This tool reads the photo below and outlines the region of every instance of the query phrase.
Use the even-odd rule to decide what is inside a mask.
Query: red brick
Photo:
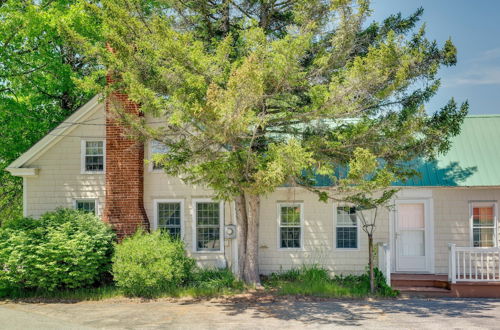
[[[126,128],[117,122],[111,111],[111,106],[119,101],[125,111],[140,116],[140,109],[138,105],[129,100],[126,94],[116,92],[110,95],[106,101],[106,187],[105,206],[103,220],[111,224],[115,230],[119,239],[132,234],[140,227],[149,230],[149,222],[143,205],[144,179],[144,168],[143,164],[144,156],[144,145],[137,141],[126,137]]]

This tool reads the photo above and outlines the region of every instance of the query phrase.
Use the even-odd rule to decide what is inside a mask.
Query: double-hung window
[[[336,213],[336,249],[358,249],[358,229],[359,221],[357,216],[355,207],[345,206],[338,206]]]
[[[494,202],[473,202],[470,207],[471,211],[471,225],[472,243],[473,247],[492,247],[497,246],[497,204]]]
[[[195,243],[196,251],[221,251],[222,249],[221,237],[222,213],[222,208],[221,203],[209,201],[195,201],[194,204],[195,226]]]
[[[278,204],[279,220],[279,248],[284,249],[298,249],[302,248],[303,224],[302,204]]]
[[[150,143],[150,153],[151,168],[153,171],[157,171],[163,169],[163,168],[162,164],[158,162],[158,156],[161,155],[167,154],[169,150],[167,146],[160,142],[156,140],[152,140]]]
[[[82,173],[101,173],[104,171],[105,153],[105,146],[103,140],[82,140]]]
[[[183,210],[183,201],[179,200],[155,200],[156,210],[156,228],[164,231],[169,233],[172,237],[177,238],[181,238],[182,232]]]
[[[96,199],[76,199],[74,205],[75,205],[75,209],[86,212],[96,214],[96,216],[98,212],[97,201]]]

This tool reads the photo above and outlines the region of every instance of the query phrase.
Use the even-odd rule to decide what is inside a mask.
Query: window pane
[[[86,156],[85,161],[86,159],[85,166],[86,171],[103,171],[104,167],[104,163],[103,156]]]
[[[87,212],[94,213],[95,215],[96,204],[94,200],[79,200],[77,201],[76,202],[76,209],[79,210]]]
[[[480,227],[485,226],[494,226],[494,213],[493,206],[490,206],[486,207],[474,207],[473,210],[473,225],[476,226]]]
[[[177,239],[180,238],[181,234],[181,230],[180,226],[176,226],[178,227],[169,227],[161,228],[162,231],[166,231],[172,237]]]
[[[280,243],[281,248],[301,248],[300,244],[301,228],[299,227],[281,227],[280,230]]]
[[[337,248],[357,248],[357,228],[355,227],[337,227],[336,236],[336,240]]]
[[[281,209],[281,225],[286,226],[300,226],[300,206],[298,205],[296,206],[282,206]]]
[[[337,210],[337,225],[340,226],[357,226],[357,220],[356,209],[353,207],[338,207]]]
[[[85,150],[85,171],[104,171],[104,141],[86,141]]]
[[[219,203],[215,203],[209,202],[211,203],[197,203],[197,226],[219,226]]]
[[[220,231],[218,227],[208,227],[206,228],[197,228],[197,249],[200,250],[216,250],[216,251],[220,250]]]
[[[400,242],[402,242],[401,247],[401,256],[425,256],[425,230],[405,230],[400,232],[401,236]]]
[[[103,155],[103,141],[86,141],[86,155]]]
[[[474,247],[493,247],[494,245],[494,228],[473,228],[473,243]]]
[[[152,154],[167,154],[169,150],[169,148],[164,144],[158,141],[154,140],[152,140],[151,143],[151,150]]]
[[[157,209],[158,228],[167,231],[170,235],[174,237],[179,238],[181,234],[181,203],[174,203],[159,203]]]
[[[156,155],[167,154],[169,150],[169,148],[161,142],[154,140],[152,141],[151,142],[151,152],[152,156]],[[153,169],[162,169],[163,167],[162,165],[157,163],[153,161]]]
[[[180,226],[181,222],[181,203],[158,203],[158,227],[176,226]]]

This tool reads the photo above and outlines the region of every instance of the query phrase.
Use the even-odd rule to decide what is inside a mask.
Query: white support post
[[[455,284],[457,279],[456,278],[456,244],[449,243],[450,251],[450,267],[451,269],[449,271],[452,283]]]
[[[378,243],[378,265],[379,269],[384,275],[385,276],[387,285],[391,286],[391,281],[390,252],[390,248],[387,243]]]
[[[391,286],[391,266],[390,268],[391,252],[390,247],[388,244],[384,244],[385,251],[385,255],[386,263],[385,261],[386,269],[386,273],[387,273],[386,277],[387,285],[390,286]]]

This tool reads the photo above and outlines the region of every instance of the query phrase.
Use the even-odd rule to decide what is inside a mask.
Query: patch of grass
[[[192,275],[191,280],[185,285],[162,290],[157,290],[141,298],[163,298],[174,297],[178,298],[182,297],[205,298],[218,297],[226,295],[231,295],[243,292],[246,288],[242,281],[237,281],[231,271],[227,269],[197,269]],[[48,290],[6,289],[0,289],[0,299],[31,299],[55,301],[94,301],[127,296],[121,288],[109,284],[98,287],[91,288]]]
[[[112,285],[107,285],[94,288],[64,289],[52,290],[53,291],[37,289],[39,290],[17,289],[8,289],[0,290],[0,299],[37,299],[61,301],[95,301],[123,296],[122,292],[116,287]]]
[[[356,276],[352,275],[346,276],[336,276],[332,279],[327,270],[317,266],[303,266],[302,268],[294,269],[284,272],[271,274],[264,282],[264,286],[270,289],[276,289],[279,295],[302,295],[339,298],[359,298],[371,296],[370,291],[369,278],[368,274]],[[375,296],[382,297],[395,297],[398,293],[386,285],[385,280],[380,271],[376,270],[376,283],[377,291]]]

